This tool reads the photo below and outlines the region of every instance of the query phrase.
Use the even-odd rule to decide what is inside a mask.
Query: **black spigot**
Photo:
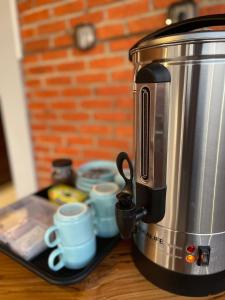
[[[135,231],[135,227],[137,222],[142,219],[143,216],[146,215],[146,211],[143,207],[137,208],[133,201],[133,167],[131,162],[126,152],[121,152],[118,156],[116,161],[118,170],[120,174],[123,178],[125,182],[125,186],[117,195],[118,202],[116,204],[116,214],[117,224],[122,238],[127,239],[131,238],[132,233]],[[128,162],[130,173],[130,178],[126,177],[123,170],[123,166],[124,161]]]

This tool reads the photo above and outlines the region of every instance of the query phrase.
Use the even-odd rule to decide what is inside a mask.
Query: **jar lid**
[[[55,167],[60,167],[58,168],[63,167],[67,167],[72,166],[72,160],[70,159],[56,159],[52,161],[52,166]]]

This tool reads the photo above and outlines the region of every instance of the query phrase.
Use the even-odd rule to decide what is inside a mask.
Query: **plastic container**
[[[47,248],[44,242],[44,234],[47,228],[52,225],[53,221],[53,216],[57,208],[56,206],[46,201],[42,198],[37,196],[28,196],[7,207],[2,208],[0,211],[0,241],[8,245],[14,251],[20,256],[26,260],[30,260],[39,254]]]

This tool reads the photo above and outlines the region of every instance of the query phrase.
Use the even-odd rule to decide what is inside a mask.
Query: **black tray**
[[[89,275],[95,268],[113,248],[117,244],[121,237],[117,236],[112,238],[97,238],[97,251],[95,256],[91,262],[84,268],[77,270],[71,270],[64,268],[57,272],[52,271],[48,266],[47,261],[50,253],[54,249],[48,249],[38,256],[32,260],[28,262],[23,259],[12,251],[6,244],[0,243],[0,251],[4,253],[18,262],[28,269],[44,279],[50,283],[60,285],[67,285],[77,283],[79,282]],[[48,200],[47,193],[48,188],[40,191],[34,194],[45,198]]]

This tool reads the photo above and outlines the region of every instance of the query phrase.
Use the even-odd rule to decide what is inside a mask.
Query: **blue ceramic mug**
[[[64,267],[72,269],[78,269],[84,267],[94,256],[96,252],[96,231],[94,226],[93,215],[90,208],[84,203],[70,203],[59,207],[54,217],[54,225],[47,229],[45,236],[45,242],[50,248],[57,246],[57,248],[49,255],[48,264],[53,271],[57,271]],[[58,256],[58,263],[56,259]]]
[[[90,193],[90,198],[85,202],[92,207],[94,214],[94,221],[96,228],[97,236],[105,238],[109,238],[114,236],[118,234],[118,229],[116,221],[115,213],[116,195],[119,189],[119,187],[116,183],[112,182],[104,182],[93,186],[93,187]]]
[[[96,251],[96,239],[94,235],[91,239],[84,243],[76,246],[74,247],[67,247],[59,245],[50,255],[48,260],[48,264],[50,268],[54,271],[58,271],[64,267],[71,269],[79,269],[85,267],[92,259],[95,255]]]
[[[89,240],[95,235],[95,231],[93,222],[93,218],[91,210],[85,203],[78,203],[74,203],[66,204],[60,207],[59,208],[54,216],[54,225],[47,229],[45,236],[45,242],[48,247],[52,248],[60,244],[61,245],[67,247],[73,247],[84,243]]]

